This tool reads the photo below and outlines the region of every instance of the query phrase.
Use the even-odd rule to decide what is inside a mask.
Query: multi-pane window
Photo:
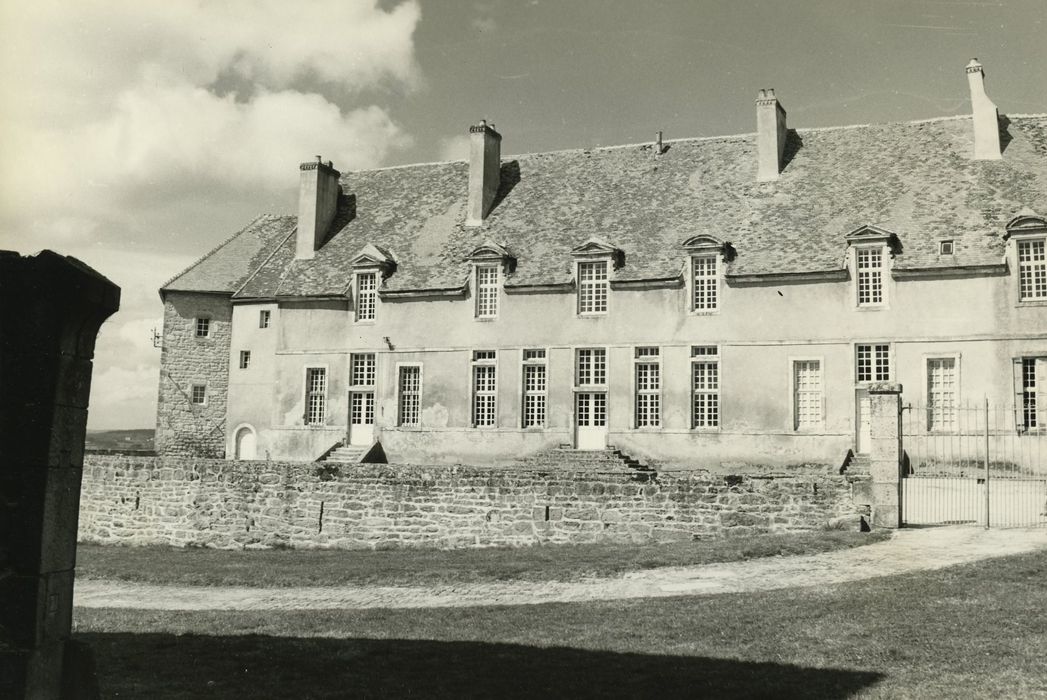
[[[720,385],[718,348],[714,346],[693,346],[691,350],[692,386],[692,428],[718,428],[720,424]]]
[[[193,404],[202,405],[206,404],[206,385],[200,384],[194,384],[191,388],[191,401]]]
[[[326,368],[306,368],[306,406],[305,421],[307,425],[322,425],[325,419],[326,390],[327,386],[326,378]]]
[[[399,367],[398,390],[398,424],[401,426],[416,427],[420,425],[421,368],[417,365],[408,365]]]
[[[239,369],[248,369],[250,365],[251,359],[251,351],[247,350],[241,350],[239,353]]]
[[[1038,419],[1037,394],[1038,389],[1037,364],[1037,358],[1022,358],[1021,365],[1021,405],[1023,426],[1026,430],[1030,430],[1042,427]]]
[[[1018,254],[1019,299],[1023,301],[1030,300],[1047,300],[1047,244],[1047,239],[1034,239],[1030,240],[1019,240],[1017,244]]]
[[[864,247],[855,249],[855,254],[857,277],[857,302],[859,306],[873,306],[882,304],[884,299],[884,260],[883,249]]]
[[[588,348],[576,350],[576,366],[575,378],[577,386],[606,386],[607,380],[606,348]]]
[[[595,314],[607,312],[609,282],[607,261],[578,262],[578,314]]]
[[[635,428],[660,427],[660,400],[661,384],[659,354],[659,347],[641,347],[635,349],[635,405],[634,409],[635,421]]]
[[[260,310],[259,315],[259,328],[264,329],[270,327],[271,321],[271,310]]]
[[[496,367],[495,363],[496,355],[495,351],[474,351],[472,367],[473,399],[473,425],[477,427],[489,427],[496,425]]]
[[[476,269],[476,318],[493,318],[497,316],[498,306],[498,289],[499,269],[497,265],[478,265]]]
[[[823,396],[821,362],[817,360],[799,360],[794,362],[793,369],[794,397],[794,428],[799,429],[818,427],[822,422],[822,404]]]
[[[375,319],[376,315],[377,293],[377,272],[363,272],[356,275],[356,321],[371,321]]]
[[[719,277],[718,272],[718,258],[717,254],[692,256],[693,280],[693,297],[692,306],[695,311],[712,311],[718,308]]]
[[[523,354],[523,428],[544,427],[546,419],[547,377],[546,354],[545,349],[524,349]]]
[[[928,429],[932,431],[948,431],[955,430],[957,425],[957,361],[955,357],[931,358],[927,360],[927,411]]]
[[[857,344],[856,349],[856,382],[885,382],[891,380],[890,355],[890,344]]]
[[[351,355],[350,368],[350,382],[353,387],[373,387],[375,383],[376,369],[375,353],[354,353]]]
[[[198,338],[210,336],[210,319],[208,318],[201,317],[196,319],[195,324],[195,334]]]

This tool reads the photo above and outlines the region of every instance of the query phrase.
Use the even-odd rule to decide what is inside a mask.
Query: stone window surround
[[[210,316],[199,316],[194,319],[194,323],[195,329],[194,336],[199,339],[204,338],[210,338],[212,334],[211,331],[211,322],[212,320]]]
[[[548,349],[531,347],[521,349],[520,395],[521,399],[520,428],[528,431],[543,430],[547,428],[548,406],[548,382],[549,378],[548,361]],[[542,367],[544,371],[543,389],[531,391],[527,389],[527,367]],[[541,420],[527,426],[527,400],[529,396],[542,398],[540,415]],[[528,358],[528,353],[533,353],[536,355]],[[537,407],[534,412],[538,413]]]
[[[662,426],[664,374],[662,370],[662,354],[659,346],[643,345],[634,347],[632,375],[632,391],[633,405],[632,426],[633,430],[647,431],[660,430]],[[640,390],[639,385],[639,377],[640,365],[653,365],[653,372],[648,374],[648,383],[657,383],[657,389]],[[639,425],[641,396],[647,396],[653,398],[655,403],[653,410],[650,402],[647,407],[647,418],[649,423],[643,426]],[[653,353],[646,353],[642,351],[653,351]]]
[[[690,369],[690,421],[691,429],[697,432],[717,432],[721,430],[722,422],[722,404],[721,399],[722,371],[722,364],[720,360],[720,347],[716,345],[703,345],[699,346],[691,346]],[[695,378],[696,366],[701,364],[715,366],[715,376],[716,386],[715,390],[704,389],[700,392],[704,395],[712,395],[716,396],[715,425],[697,425],[697,418],[695,409],[697,391],[695,387]],[[715,352],[707,351],[696,353],[697,348],[711,349]]]
[[[397,362],[395,366],[396,386],[396,425],[399,430],[420,430],[422,426],[422,400],[424,389],[424,364],[420,362]],[[417,422],[403,423],[404,396],[403,387],[403,370],[409,368],[417,368],[417,390],[411,393],[416,399]]]
[[[824,356],[816,355],[803,355],[801,356],[789,356],[787,360],[789,369],[789,394],[791,423],[790,428],[794,433],[820,433],[824,428],[826,419],[825,382],[826,371]],[[798,388],[796,383],[798,364],[817,361],[818,367],[820,391],[819,395],[820,415],[818,422],[801,424],[797,406]]]

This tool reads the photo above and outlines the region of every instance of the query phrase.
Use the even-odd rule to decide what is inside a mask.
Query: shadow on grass
[[[788,697],[845,698],[883,679],[878,673],[697,657],[635,654],[556,647],[545,648],[501,643],[361,639],[291,638],[256,635],[230,636],[112,633],[83,633],[75,636],[94,650],[102,696],[165,698],[200,697],[302,698],[389,697]]]

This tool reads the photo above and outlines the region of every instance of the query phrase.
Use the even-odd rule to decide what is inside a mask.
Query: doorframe
[[[346,443],[348,445],[353,445],[352,439],[353,425],[352,421],[353,401],[353,395],[358,394],[363,395],[370,394],[372,402],[372,412],[373,416],[371,426],[371,436],[366,444],[371,444],[374,440],[375,427],[377,415],[376,411],[377,405],[376,391],[373,389],[367,389],[363,390],[357,389],[352,389],[349,391],[348,404],[348,413]],[[357,425],[369,425],[365,423]],[[366,443],[360,443],[361,446]],[[363,414],[366,415],[366,410]]]
[[[579,451],[579,438],[578,407],[579,395],[586,394],[593,396],[600,394],[604,396],[604,440],[604,448],[605,450],[609,439],[609,409],[610,405],[608,389],[580,389],[576,388],[573,392],[572,401],[572,425],[573,448]],[[590,405],[590,415],[592,415],[592,405]]]

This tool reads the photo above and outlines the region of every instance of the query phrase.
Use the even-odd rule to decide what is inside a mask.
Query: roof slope
[[[1000,264],[1005,223],[1025,207],[1047,213],[1047,116],[1012,117],[1003,140],[1007,143],[1002,161],[974,161],[970,117],[895,124],[806,130],[790,133],[786,165],[778,182],[758,183],[755,135],[672,141],[664,155],[656,156],[648,145],[556,152],[503,159],[501,191],[484,227],[464,227],[468,168],[465,162],[418,165],[346,174],[341,183],[347,195],[333,234],[312,260],[294,260],[293,241],[285,242],[236,295],[250,297],[344,294],[351,280],[350,259],[369,243],[390,251],[398,266],[383,288],[393,290],[460,288],[468,278],[468,254],[489,239],[508,247],[518,259],[508,285],[561,284],[572,280],[572,249],[597,236],[624,251],[624,265],[613,274],[616,280],[664,279],[681,275],[685,253],[680,244],[699,233],[730,241],[736,252],[728,276],[842,270],[846,259],[846,235],[862,225],[872,224],[897,234],[901,247],[894,268],[911,269]],[[939,258],[938,240],[954,239],[955,255]],[[225,257],[223,248],[210,257]]]
[[[275,248],[295,230],[297,223],[296,216],[284,216],[262,215],[243,229],[162,286],[160,291],[236,292],[252,274],[260,268],[272,254]]]

